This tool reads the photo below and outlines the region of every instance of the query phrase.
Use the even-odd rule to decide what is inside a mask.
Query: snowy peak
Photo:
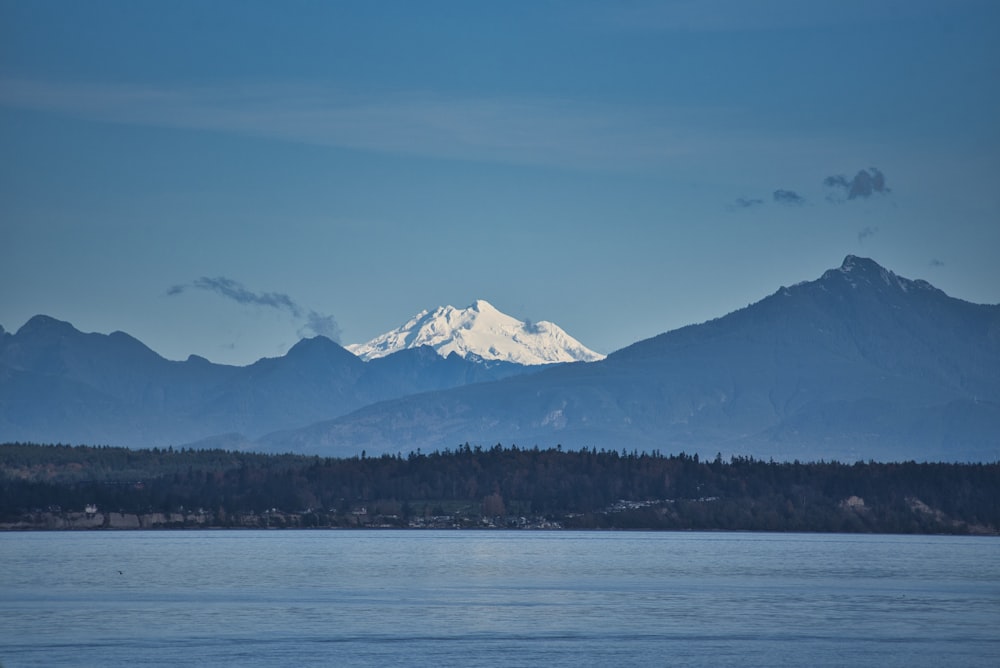
[[[488,302],[480,299],[464,309],[446,306],[420,312],[403,325],[366,343],[345,346],[353,353],[366,360],[382,357],[401,350],[429,345],[443,358],[454,352],[463,358],[474,356],[487,360],[502,361],[528,365],[601,360],[604,356],[587,348],[556,325],[548,321],[524,322],[501,312]]]

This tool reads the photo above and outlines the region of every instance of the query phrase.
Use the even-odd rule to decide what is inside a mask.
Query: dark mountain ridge
[[[193,355],[183,362],[166,360],[126,333],[83,334],[65,322],[38,315],[13,334],[0,330],[0,440],[150,446],[247,447],[267,451],[292,451],[339,456],[452,448],[462,443],[700,453],[790,459],[988,461],[1000,459],[1000,305],[974,304],[953,298],[924,281],[900,277],[869,259],[850,256],[815,280],[784,287],[760,301],[715,320],[674,330],[623,348],[602,361],[530,368],[451,355],[443,359],[430,348],[417,348],[365,362],[327,338],[302,339],[283,357],[262,359],[246,367],[218,365]]]
[[[16,334],[0,333],[0,438],[40,442],[81,442],[149,447],[186,444],[226,433],[225,441],[234,446],[271,431],[299,426],[341,415],[380,400],[467,383],[487,381],[536,370],[514,364],[487,365],[457,357],[443,359],[432,350],[414,349],[367,364],[325,336],[301,340],[283,357],[262,359],[245,367],[222,365],[191,355],[185,362],[166,360],[134,338],[119,331],[108,335],[80,332],[70,324],[42,315],[31,318]]]
[[[450,447],[466,442],[551,446],[678,451],[785,459],[994,460],[1000,457],[1000,306],[974,304],[950,297],[924,281],[901,278],[871,260],[848,255],[841,267],[826,272],[817,280],[786,287],[756,303],[718,319],[668,332],[617,351],[601,362],[567,365],[530,376],[381,403],[305,429],[269,435],[258,442],[262,448],[344,455],[365,448],[371,452]]]

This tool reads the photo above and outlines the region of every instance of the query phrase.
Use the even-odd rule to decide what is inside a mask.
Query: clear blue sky
[[[953,296],[989,304],[1000,299],[1000,2],[725,0],[642,2],[65,2],[0,0],[0,324],[12,332],[38,312],[69,321],[84,331],[127,331],[172,360],[195,353],[220,362],[241,364],[284,353],[300,336],[325,331],[346,343],[367,341],[425,308],[485,299],[515,317],[554,321],[591,348],[606,353],[667,330],[723,315],[791,283],[815,278],[850,254],[869,256],[905,277],[927,279]]]

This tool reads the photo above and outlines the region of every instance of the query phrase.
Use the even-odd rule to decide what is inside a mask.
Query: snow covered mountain
[[[388,355],[401,350],[421,346],[431,346],[444,358],[454,352],[464,358],[475,356],[485,360],[495,360],[527,365],[602,360],[605,356],[590,350],[553,323],[545,321],[534,323],[523,322],[501,312],[484,300],[478,300],[465,309],[446,306],[420,312],[403,325],[366,343],[347,345],[347,349],[366,361]]]
[[[902,278],[870,259],[850,256],[817,279],[782,288],[752,305],[707,322],[677,329],[625,347],[594,363],[560,365],[491,383],[479,383],[372,404],[342,417],[258,441],[254,447],[262,451],[352,456],[364,447],[369,454],[450,447],[463,442],[549,447],[684,451],[709,458],[718,453],[784,461],[997,461],[1000,456],[1000,305],[975,304],[949,296],[925,281]]]

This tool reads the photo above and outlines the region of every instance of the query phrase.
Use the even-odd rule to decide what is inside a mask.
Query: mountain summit
[[[880,290],[897,290],[904,293],[912,291],[923,291],[942,292],[926,281],[919,279],[913,280],[901,277],[880,265],[872,259],[848,255],[839,269],[831,269],[824,273],[821,280],[826,282],[837,281],[846,281],[852,288],[857,288],[862,284],[869,286],[880,286]]]
[[[597,361],[605,357],[587,348],[555,324],[547,321],[534,323],[521,321],[498,310],[485,300],[478,300],[465,309],[446,306],[420,312],[403,325],[366,343],[348,345],[347,349],[367,361],[410,348],[430,345],[442,358],[454,353],[464,358],[473,356],[486,360],[511,362],[524,365],[536,365],[582,361]]]
[[[973,304],[950,296],[925,281],[901,277],[870,259],[848,256],[840,267],[824,272],[820,278],[784,287],[757,302],[716,319],[667,332],[611,353],[604,360],[584,365],[559,365],[533,374],[396,399],[257,444],[259,449],[350,456],[363,446],[370,453],[420,448],[429,450],[463,442],[617,449],[684,451],[710,457],[717,453],[783,460],[994,461],[1000,456],[1000,305]]]

